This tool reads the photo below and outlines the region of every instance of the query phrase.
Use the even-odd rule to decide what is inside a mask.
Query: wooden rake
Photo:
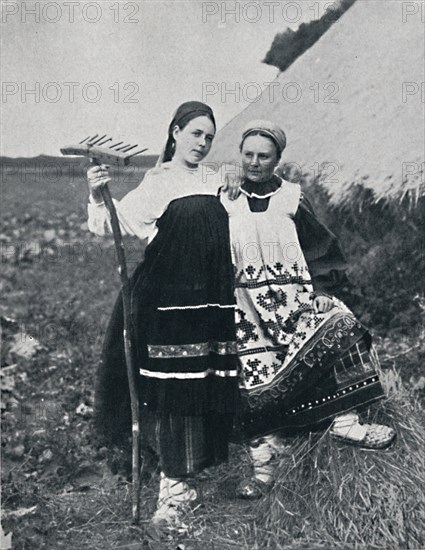
[[[135,524],[139,524],[140,512],[140,444],[139,403],[136,382],[136,376],[133,358],[131,335],[130,287],[125,256],[125,252],[117,213],[107,184],[100,187],[100,192],[111,219],[111,224],[117,257],[118,269],[121,281],[124,319],[124,325],[123,334],[126,364],[130,396],[132,423],[132,517]],[[95,136],[86,138],[77,145],[66,146],[60,149],[63,155],[83,156],[91,159],[92,163],[98,165],[105,163],[121,166],[126,166],[130,164],[131,159],[147,150],[146,148],[130,154],[138,145],[124,145],[122,141],[106,147],[105,145],[113,140],[105,135],[100,137],[97,133]]]

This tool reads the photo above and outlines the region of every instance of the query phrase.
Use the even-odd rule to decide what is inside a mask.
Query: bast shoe
[[[189,487],[188,483],[182,480],[169,478],[161,472],[160,481],[160,491],[156,510],[150,521],[148,531],[153,538],[175,531],[179,531],[184,528],[183,520],[184,516],[192,510],[195,506],[199,505],[198,495],[195,489]]]
[[[394,441],[396,437],[396,433],[395,430],[387,426],[376,424],[364,424],[359,426],[364,429],[361,437],[357,437],[353,430],[348,431],[348,433],[344,434],[339,433],[335,430],[331,429],[330,434],[332,438],[341,442],[367,449],[380,450],[388,448]]]

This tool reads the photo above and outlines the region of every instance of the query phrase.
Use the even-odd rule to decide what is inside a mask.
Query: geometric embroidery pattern
[[[232,252],[235,265],[235,290],[237,307],[235,312],[238,352],[243,377],[241,387],[248,390],[255,388],[258,392],[263,387],[270,387],[297,355],[302,354],[317,331],[335,316],[348,311],[342,303],[326,314],[315,314],[313,308],[313,288],[310,273],[300,246],[293,217],[299,205],[299,187],[285,182],[281,192],[270,200],[267,212],[249,215],[246,196],[232,203],[229,215],[231,234],[235,239],[232,245]],[[329,337],[334,337],[340,332],[336,331]]]
[[[252,342],[258,341],[259,337],[256,332],[256,328],[255,324],[251,322],[246,319],[246,313],[240,309],[238,307],[235,311],[236,317],[236,329],[237,343],[240,349],[244,349],[245,345],[246,344],[251,341]]]
[[[328,345],[338,344],[337,340],[349,330],[352,317],[345,321],[341,321],[341,313],[348,313],[347,307],[335,299],[335,307],[325,314],[315,313],[313,309],[313,300],[314,296],[311,285],[306,284],[306,278],[302,277],[302,284],[288,284],[288,279],[297,277],[300,282],[300,273],[308,270],[302,266],[303,261],[294,263],[285,269],[279,263],[259,269],[250,264],[245,271],[256,283],[248,288],[240,287],[236,289],[237,304],[236,315],[237,343],[243,375],[241,387],[248,390],[265,386],[269,387],[298,353],[306,354],[306,363],[312,366],[321,364],[321,357],[317,356],[317,348],[309,349],[308,343],[320,327],[335,318],[340,320],[331,331],[326,331]],[[275,282],[277,276],[284,278],[285,285],[282,289]],[[272,281],[266,278],[272,276]]]
[[[275,285],[281,286],[286,285],[312,285],[311,277],[306,266],[300,267],[297,262],[293,264],[291,272],[279,262],[273,266],[267,265],[266,269],[268,273],[266,274],[263,266],[256,268],[251,264],[238,272],[236,276],[236,288],[243,288],[256,289],[264,286]]]
[[[257,358],[255,359],[248,359],[247,366],[244,371],[245,377],[250,381],[250,386],[254,387],[262,383],[262,376],[267,377],[269,373],[269,369],[266,365],[261,366],[261,361]]]
[[[269,311],[277,311],[280,306],[287,306],[287,294],[280,289],[276,290],[270,289],[264,294],[260,292],[257,296],[257,302],[259,306]]]

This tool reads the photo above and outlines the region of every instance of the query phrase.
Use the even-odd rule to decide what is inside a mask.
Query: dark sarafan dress
[[[226,459],[228,454],[228,443],[238,401],[237,357],[234,314],[234,276],[231,258],[227,213],[217,196],[200,194],[174,199],[157,222],[158,232],[146,249],[144,261],[139,264],[131,279],[131,303],[135,360],[137,366],[141,416],[142,445],[148,445],[158,453],[162,470],[168,477],[183,477]],[[96,423],[101,432],[115,443],[124,443],[130,432],[131,420],[122,333],[123,325],[121,294],[116,302],[106,336],[96,384]]]

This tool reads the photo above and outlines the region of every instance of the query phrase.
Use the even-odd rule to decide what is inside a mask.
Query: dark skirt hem
[[[159,464],[162,472],[169,477],[176,478],[183,478],[192,477],[207,467],[214,466],[227,461],[230,435],[233,427],[234,418],[228,415],[210,414],[195,416],[169,415],[162,415],[146,411],[141,420],[141,438],[144,446],[153,450],[159,458]]]
[[[297,413],[283,409],[280,411],[275,409],[267,413],[253,415],[244,419],[237,427],[235,434],[235,441],[244,441],[278,432],[287,435],[294,435],[302,431],[315,431],[323,429],[323,425],[334,419],[338,415],[353,410],[360,410],[375,402],[386,398],[379,380],[368,384],[367,389],[363,389],[358,392],[350,392],[335,401],[328,401]]]

